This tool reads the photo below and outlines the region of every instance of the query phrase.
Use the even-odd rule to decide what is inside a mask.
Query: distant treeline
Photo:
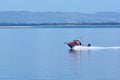
[[[33,26],[46,25],[120,25],[120,23],[114,22],[106,22],[102,23],[0,23],[0,26]]]

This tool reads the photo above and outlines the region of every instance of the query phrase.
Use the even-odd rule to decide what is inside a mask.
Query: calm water
[[[120,80],[120,50],[116,49],[100,50],[94,50],[74,52],[70,51],[68,46],[63,43],[67,41],[71,41],[75,38],[78,38],[82,36],[82,40],[81,40],[83,44],[87,44],[90,43],[95,46],[120,46],[120,28],[18,28],[20,29],[15,28],[11,29],[10,28],[6,29],[0,29],[0,80]]]

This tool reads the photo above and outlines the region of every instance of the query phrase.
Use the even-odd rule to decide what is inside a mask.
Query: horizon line
[[[104,11],[92,12],[83,12],[73,11],[75,12],[71,11],[36,11],[24,10],[15,10],[17,11],[13,10],[8,10],[10,11],[5,10],[4,11],[0,11],[1,12],[34,12],[32,13],[36,12],[34,13],[38,12],[42,12],[40,13],[44,12],[57,13],[82,13],[89,14],[102,13],[120,13],[120,12],[108,11]]]

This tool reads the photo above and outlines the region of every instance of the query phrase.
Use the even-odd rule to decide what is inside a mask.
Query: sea
[[[89,24],[87,27],[80,25],[82,26],[34,26],[26,28],[22,27],[23,28],[0,28],[0,80],[120,80],[120,49],[118,48],[103,49],[89,50],[72,50],[64,43],[67,42],[72,41],[75,39],[80,39],[81,43],[84,45],[91,44],[91,46],[104,47],[120,47],[120,26],[111,25],[107,26],[100,26],[94,25],[89,26]]]

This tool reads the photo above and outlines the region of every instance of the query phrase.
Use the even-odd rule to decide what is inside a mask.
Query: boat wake
[[[97,50],[110,49],[120,49],[120,46],[107,47],[95,46],[89,46],[91,47],[85,46],[77,46],[73,47],[73,50]]]

